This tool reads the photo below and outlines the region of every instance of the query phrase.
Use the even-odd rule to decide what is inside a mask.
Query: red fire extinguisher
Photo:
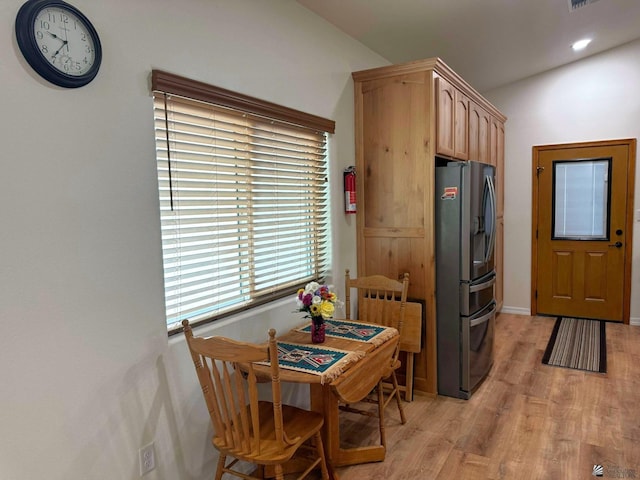
[[[347,168],[343,171],[344,183],[345,207],[345,213],[350,214],[356,214],[356,175],[355,166],[351,166]]]

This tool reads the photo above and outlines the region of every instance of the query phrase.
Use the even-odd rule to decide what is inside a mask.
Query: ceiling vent
[[[595,2],[599,0],[568,0],[568,5],[570,13],[571,12]]]

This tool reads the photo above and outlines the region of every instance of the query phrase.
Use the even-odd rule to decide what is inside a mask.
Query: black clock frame
[[[86,85],[96,77],[102,60],[102,49],[98,34],[89,19],[75,7],[61,0],[28,0],[20,9],[16,17],[15,28],[17,43],[23,55],[31,67],[46,80],[56,85],[67,88],[77,88]],[[77,76],[72,76],[58,70],[50,64],[40,50],[35,40],[34,27],[35,18],[42,9],[56,7],[67,9],[79,18],[86,26],[93,41],[95,52],[95,62],[87,73]]]

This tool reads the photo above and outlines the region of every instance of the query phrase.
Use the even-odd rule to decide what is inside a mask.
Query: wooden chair
[[[351,279],[349,268],[345,273],[345,300],[346,318],[350,320],[351,302],[351,289],[356,289],[358,293],[358,320],[385,326],[391,326],[397,329],[402,337],[409,281],[409,273],[404,273],[402,281],[397,281],[381,275],[366,276],[355,279]],[[400,395],[401,390],[396,375],[396,371],[401,365],[399,360],[400,344],[399,342],[390,362],[384,371],[376,389],[377,395],[379,426],[381,443],[386,447],[386,441],[384,425],[384,411],[387,405],[395,398],[400,415],[402,424],[407,423]],[[354,408],[349,405],[341,406],[343,410],[370,415],[370,412]],[[385,394],[383,383],[391,382],[391,391]]]
[[[214,429],[212,443],[220,453],[215,479],[220,480],[225,472],[241,478],[254,479],[263,478],[265,466],[273,466],[277,480],[283,480],[283,464],[292,458],[300,448],[310,449],[304,443],[311,438],[315,446],[315,459],[297,479],[303,478],[313,469],[320,465],[323,480],[329,480],[321,436],[321,431],[324,421],[321,414],[282,404],[277,347],[274,329],[269,330],[269,344],[258,345],[236,341],[222,337],[194,337],[189,323],[186,319],[183,323],[185,335]],[[271,362],[270,370],[272,393],[272,401],[258,401],[257,380],[254,368],[255,362]],[[259,477],[251,476],[232,469],[239,460],[256,464]],[[227,456],[233,458],[227,465]]]

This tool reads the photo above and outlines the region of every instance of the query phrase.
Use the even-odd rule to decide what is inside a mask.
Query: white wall
[[[210,479],[215,465],[206,411],[184,343],[179,337],[168,340],[165,326],[156,174],[149,75],[154,67],[335,120],[338,129],[330,141],[333,195],[335,268],[339,285],[345,266],[355,270],[355,220],[342,214],[341,170],[354,162],[353,99],[351,72],[389,63],[290,0],[148,0],[72,1],[92,20],[101,37],[104,57],[99,75],[90,85],[79,89],[61,89],[41,80],[21,58],[12,26],[23,0],[0,1],[0,36],[6,46],[0,50],[0,127],[3,149],[0,160],[0,318],[4,327],[0,342],[0,476],[1,480],[64,479],[138,479],[138,448],[155,440],[158,468],[145,479]],[[300,319],[289,299],[215,326],[215,332],[249,340],[263,340],[269,327],[285,329]]]
[[[486,97],[507,116],[505,156],[505,250],[504,264],[505,272],[504,310],[519,313],[530,312],[531,251],[532,146],[538,145],[640,137],[640,40],[624,46],[546,73],[485,93]],[[640,256],[640,224],[635,223],[634,228],[631,306],[631,323],[640,323],[640,272],[637,267]],[[640,168],[636,168],[635,209],[640,203]]]

